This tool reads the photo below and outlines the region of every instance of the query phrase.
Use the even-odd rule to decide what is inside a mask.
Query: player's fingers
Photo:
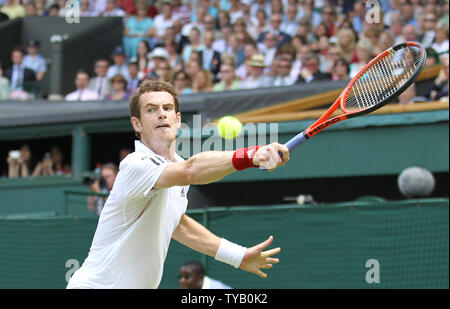
[[[268,257],[270,257],[274,255],[279,253],[281,250],[281,248],[279,247],[277,248],[272,249],[262,252],[263,256]]]
[[[260,251],[260,252],[271,244],[273,240],[273,236],[270,236],[268,239],[258,245],[257,246],[258,251]]]
[[[272,144],[275,149],[275,152],[279,154],[281,161],[283,161],[285,163],[290,160],[289,151],[289,150],[285,145],[277,143],[274,143]]]
[[[265,279],[266,277],[267,279],[267,274],[263,273],[262,271],[258,269],[255,273],[260,277]]]
[[[277,258],[266,258],[265,261],[265,263],[273,264],[277,264],[279,263],[279,259]]]
[[[271,264],[265,264],[263,265],[259,268],[266,269],[272,269],[273,267],[273,265]]]

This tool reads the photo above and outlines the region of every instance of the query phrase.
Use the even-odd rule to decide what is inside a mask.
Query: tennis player
[[[177,95],[172,85],[166,82],[146,80],[135,92],[130,101],[131,122],[140,141],[135,141],[135,151],[127,156],[120,164],[120,169],[111,192],[100,215],[98,224],[88,256],[81,267],[73,274],[66,288],[158,288],[163,272],[163,267],[171,238],[194,250],[213,257],[217,260],[256,274],[263,278],[268,277],[262,270],[270,268],[280,260],[272,256],[280,252],[280,248],[262,251],[274,241],[272,236],[258,245],[246,248],[217,236],[185,214],[187,203],[186,195],[190,184],[205,184],[218,181],[231,173],[248,168],[261,166],[271,170],[283,165],[289,160],[289,151],[285,146],[277,143],[240,149],[233,151],[211,151],[199,153],[186,160],[175,154],[176,136],[181,120]],[[281,160],[279,152],[283,154]]]

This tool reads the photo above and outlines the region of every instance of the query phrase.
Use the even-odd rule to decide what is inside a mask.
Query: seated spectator
[[[198,72],[197,72],[193,79],[192,86],[193,92],[196,93],[206,92],[213,91],[213,78],[211,72],[210,72],[206,70],[202,69]]]
[[[278,13],[273,13],[270,17],[270,21],[271,25],[270,30],[266,32],[262,32],[258,37],[257,42],[261,43],[265,42],[265,38],[268,33],[270,33],[274,35],[275,39],[275,45],[277,48],[281,46],[286,43],[290,43],[291,37],[287,34],[282,31],[281,32],[282,15]]]
[[[341,57],[342,58],[338,58],[334,63],[332,69],[330,72],[332,75],[332,80],[335,81],[344,80],[348,80],[349,78],[350,68],[349,64],[345,58]]]
[[[25,15],[28,17],[32,17],[37,16],[36,5],[34,1],[31,1],[24,4],[25,11]]]
[[[258,49],[256,43],[253,39],[248,39],[244,41],[243,48],[245,59],[243,63],[239,66],[237,68],[235,72],[239,79],[244,80],[246,79],[248,72],[247,65],[248,67],[248,62],[251,58],[254,55],[258,54]]]
[[[220,74],[220,82],[216,83],[214,86],[214,91],[218,91],[235,90],[239,89],[239,86],[240,82],[235,73],[235,67],[227,63],[221,65]]]
[[[237,19],[242,17],[242,13],[240,3],[240,1],[234,0],[230,0],[231,7],[230,8],[228,11],[230,18],[230,22],[234,24]]]
[[[114,50],[112,54],[113,63],[114,64],[109,67],[106,75],[108,79],[111,79],[114,75],[119,74],[123,75],[128,81],[129,77],[128,67],[126,63],[126,56],[124,48],[121,46],[117,46]]]
[[[220,281],[211,278],[205,275],[205,272],[203,266],[200,262],[196,261],[188,261],[181,266],[179,274],[179,282],[180,288],[185,289],[231,289],[231,287],[227,285]]]
[[[335,61],[340,58],[342,57],[340,50],[338,46],[334,44],[330,44],[327,50],[326,57],[321,61],[321,65],[320,70],[323,72],[327,72],[331,73],[334,67]]]
[[[16,151],[10,151],[8,155],[7,161],[8,165],[8,178],[23,177],[28,177],[33,169],[34,167],[34,161],[33,163],[31,152],[27,143],[21,146],[20,150]]]
[[[191,87],[192,81],[189,75],[184,71],[177,71],[174,75],[172,81],[173,86],[174,85],[175,89],[179,95],[185,94],[189,94],[193,93],[193,91]]]
[[[292,57],[280,56],[278,58],[277,56],[276,67],[276,74],[273,81],[273,86],[290,86],[296,83],[296,79],[291,76],[290,72],[292,68]]]
[[[190,22],[183,25],[181,31],[181,35],[185,37],[189,37],[192,29],[194,27],[198,29],[200,33],[203,32],[204,28],[203,21],[207,13],[207,8],[204,6],[198,6],[195,12],[195,19],[191,18]]]
[[[149,58],[151,49],[149,43],[145,40],[141,40],[138,45],[137,54],[137,56],[136,60],[133,58],[129,60],[132,62],[136,61],[138,64],[139,69],[138,78],[140,79],[144,78],[149,72],[150,70],[149,63],[150,65],[150,60]]]
[[[203,33],[209,32],[213,32],[213,36],[217,39],[217,38],[221,37],[220,31],[219,28],[216,28],[216,21],[214,17],[208,14],[208,15],[205,16],[203,22],[204,26],[204,30]]]
[[[9,79],[10,85],[10,99],[15,100],[26,100],[32,98],[33,94],[31,93],[33,85],[36,80],[36,75],[34,71],[25,67],[23,64],[23,61],[25,53],[23,49],[19,47],[14,47],[11,54],[11,59],[13,64],[12,68],[5,70],[4,76]]]
[[[173,26],[166,29],[165,37],[165,41],[170,40],[175,42],[175,49],[177,54],[181,56],[181,53],[184,47],[184,45],[188,43],[188,38],[181,35],[182,23],[178,20],[174,20],[173,25]]]
[[[56,0],[57,4],[59,5],[59,9],[58,16],[64,18],[69,10],[70,8],[71,7],[66,7],[67,0]]]
[[[388,30],[391,34],[395,45],[404,42],[403,31],[403,27],[405,26],[405,22],[403,18],[400,14],[399,12],[393,12],[390,17],[390,25]]]
[[[229,48],[227,53],[231,53],[235,55],[237,64],[238,66],[242,64],[245,60],[245,54],[243,49],[243,45],[241,44],[237,35],[233,33],[228,38],[228,42]]]
[[[287,13],[282,23],[280,28],[284,33],[288,34],[291,38],[295,36],[296,34],[299,23],[298,14],[298,9],[296,4],[292,3],[288,5],[287,12]]]
[[[435,31],[435,39],[434,43],[430,46],[440,55],[442,55],[449,52],[449,30],[447,26],[443,23],[440,23],[436,26]]]
[[[381,33],[377,28],[372,27],[370,28],[365,29],[362,35],[359,40],[359,41],[366,40],[370,42],[372,46],[372,50],[371,53],[374,54],[381,49],[379,46],[380,37]],[[381,52],[383,51],[385,50],[381,50]]]
[[[408,24],[404,26],[402,30],[402,39],[399,43],[413,41],[417,41],[418,37],[418,35],[417,30],[415,26],[411,24]]]
[[[48,16],[47,5],[47,1],[45,0],[35,0],[36,10],[36,15],[39,16]]]
[[[70,93],[66,95],[65,100],[68,101],[83,101],[100,100],[98,93],[94,91],[89,89],[89,73],[83,69],[77,71],[75,81],[76,91]]]
[[[377,55],[391,47],[395,45],[394,42],[394,40],[390,32],[388,31],[384,31],[380,34],[379,41],[377,47],[378,48],[374,50],[374,54]]]
[[[101,16],[110,17],[126,17],[126,13],[122,8],[118,6],[117,0],[107,0],[106,3],[105,9],[101,11],[99,15]]]
[[[192,59],[188,61],[185,66],[186,67],[185,71],[192,79],[202,68],[200,60],[198,60]]]
[[[299,25],[297,29],[296,33],[292,40],[296,37],[299,37],[301,42],[303,42],[303,44],[309,44],[314,43],[316,39],[311,22],[306,17],[302,17],[299,21]],[[294,44],[293,41],[292,44]]]
[[[427,98],[423,97],[418,97],[416,94],[416,90],[415,83],[414,83],[398,96],[398,100],[400,105],[405,105],[412,104],[416,102],[423,102],[428,100]]]
[[[96,75],[95,77],[91,78],[89,84],[88,88],[93,91],[97,92],[99,100],[104,98],[111,93],[111,84],[109,80],[106,75],[109,67],[109,62],[105,59],[98,59],[95,63],[94,67],[94,71]]]
[[[250,9],[250,14],[255,17],[256,16],[257,16],[260,11],[262,11],[266,13],[266,15],[271,13],[271,5],[270,1],[262,0],[255,0],[257,1],[253,1],[253,2]]]
[[[272,84],[272,79],[264,74],[265,65],[264,62],[264,56],[260,54],[257,54],[252,56],[248,62],[249,68],[249,76],[245,80],[240,83],[239,88],[242,89],[249,89],[266,87],[270,87]]]
[[[177,52],[177,46],[175,40],[171,38],[166,38],[163,45],[165,50],[168,52],[169,58],[168,60],[171,67],[174,71],[178,71],[183,69],[183,61],[181,56]]]
[[[426,64],[425,62],[425,67],[428,67],[433,66],[437,64],[440,64],[440,58],[438,54],[433,48],[430,47],[426,49],[427,55]]]
[[[441,58],[441,61],[444,67],[440,71],[438,75],[435,79],[433,84],[429,91],[427,92],[426,97],[432,100],[448,100],[449,92],[448,94],[449,82],[449,59],[448,55]]]
[[[172,78],[172,70],[169,63],[167,59],[162,59],[158,64],[155,69],[155,72],[160,80],[166,81],[169,82]]]
[[[5,77],[3,77],[3,71],[1,65],[1,61],[0,64],[0,101],[9,99],[10,95],[10,87],[9,80]]]
[[[304,67],[300,73],[296,82],[297,83],[309,83],[315,81],[327,80],[331,80],[331,74],[326,72],[321,72],[319,68],[320,68],[320,60],[318,56],[311,53],[305,57],[304,62]]]
[[[161,12],[157,15],[155,16],[154,21],[154,26],[156,29],[155,37],[159,42],[163,42],[164,40],[165,33],[167,28],[173,26],[174,17],[172,13],[172,4],[168,1],[164,1],[161,6]]]
[[[437,17],[435,13],[433,12],[429,12],[424,14],[424,28],[422,33],[420,36],[420,40],[422,43],[426,48],[430,47],[433,42],[435,38],[435,30],[437,23]]]
[[[336,35],[337,39],[337,46],[339,47],[341,55],[347,60],[350,64],[356,62],[358,59],[356,53],[356,48],[357,38],[355,34],[352,30],[343,28],[345,29],[340,29]]]
[[[90,0],[90,10],[95,13],[95,16],[101,16],[101,13],[106,9],[107,1],[108,0]]]
[[[91,9],[89,0],[81,0],[80,3],[80,11],[79,13],[81,17],[93,17],[98,16],[98,13]]]
[[[369,40],[362,39],[357,43],[356,48],[357,56],[359,61],[350,65],[350,78],[352,78],[356,76],[364,66],[372,60],[374,55],[373,54],[373,47]]]
[[[148,65],[149,73],[153,72],[156,68],[161,62],[168,61],[170,56],[168,52],[168,51],[161,47],[157,47],[150,53],[149,57],[150,61]]]
[[[217,81],[221,63],[221,55],[218,51],[213,50],[212,45],[214,41],[214,31],[205,31],[203,38],[204,44],[204,49],[199,52],[202,60],[202,65],[204,69],[211,72],[213,76],[214,81]]]
[[[200,28],[194,27],[190,30],[189,37],[189,43],[184,46],[182,53],[182,57],[184,62],[188,62],[190,55],[193,51],[200,51],[204,49],[204,46],[201,41],[201,33],[199,29]]]
[[[6,14],[10,20],[11,20],[24,17],[26,14],[24,6],[18,1],[16,0],[7,0],[6,4],[2,7],[0,8],[0,12]]]
[[[106,163],[102,165],[100,172],[100,178],[93,181],[89,183],[89,187],[91,191],[98,193],[109,194],[112,189],[119,170],[117,166],[113,163]],[[94,211],[99,216],[104,206],[105,198],[101,196],[96,196],[90,195],[87,200],[88,206],[87,206],[90,211]]]
[[[46,61],[43,56],[39,54],[40,42],[37,40],[30,40],[27,46],[27,50],[28,54],[24,58],[23,63],[24,67],[32,70],[35,72],[37,81],[42,81],[47,70],[47,66]]]
[[[244,19],[241,17],[242,18],[238,18],[232,26],[233,28],[233,34],[237,36],[238,41],[241,46],[245,40],[251,37],[247,30],[247,25]]]
[[[53,4],[49,7],[48,12],[48,16],[51,17],[59,17],[59,12],[60,8],[58,4]]]
[[[261,9],[256,14],[251,16],[251,22],[247,24],[247,28],[248,32],[252,39],[256,41],[261,33],[266,32],[270,30],[270,26],[268,23],[267,14],[265,10]]]
[[[265,67],[270,67],[273,61],[278,47],[277,46],[277,41],[276,37],[273,33],[269,32],[264,35],[264,39],[263,42],[258,44],[258,49],[260,54],[264,55],[264,63]]]
[[[64,156],[61,150],[58,146],[53,146],[50,152],[46,152],[42,160],[37,164],[35,169],[33,172],[33,176],[50,175],[61,175],[65,174],[67,175],[71,173],[71,169],[69,165],[64,163]]]
[[[134,93],[141,81],[141,80],[138,76],[139,71],[137,62],[129,62],[128,65],[129,76],[130,78],[128,82],[127,88],[127,92],[130,97],[133,93]]]
[[[230,51],[230,46],[228,45],[228,41],[229,37],[232,33],[232,28],[231,24],[223,25],[220,29],[220,38],[216,39],[212,44],[212,48],[222,54]]]
[[[128,59],[137,57],[137,50],[139,42],[144,39],[149,40],[150,46],[151,44],[150,39],[154,37],[155,33],[155,30],[153,26],[153,20],[147,16],[148,4],[141,2],[137,2],[137,15],[129,17],[125,26],[123,37],[123,45],[125,49],[125,54]]]
[[[175,20],[179,20],[182,24],[187,24],[190,20],[191,9],[190,8],[187,1],[175,0],[172,1],[172,13],[174,17]]]
[[[121,74],[117,74],[112,77],[110,81],[111,85],[111,94],[107,96],[106,95],[106,100],[109,101],[121,101],[126,100],[129,98],[129,94],[127,90],[127,85],[128,83],[124,76],[121,75]]]

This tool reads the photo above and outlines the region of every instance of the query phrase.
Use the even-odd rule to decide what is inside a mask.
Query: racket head
[[[343,92],[340,97],[340,107],[348,118],[368,113],[380,108],[396,97],[408,88],[418,77],[425,66],[426,58],[426,51],[420,43],[414,42],[406,42],[394,46],[383,52],[373,59],[352,79]]]

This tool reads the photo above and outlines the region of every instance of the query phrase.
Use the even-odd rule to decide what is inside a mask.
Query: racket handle
[[[303,131],[292,138],[289,141],[285,143],[285,146],[291,151],[307,140],[307,137]],[[280,156],[281,157],[282,157],[282,153],[279,152]]]

